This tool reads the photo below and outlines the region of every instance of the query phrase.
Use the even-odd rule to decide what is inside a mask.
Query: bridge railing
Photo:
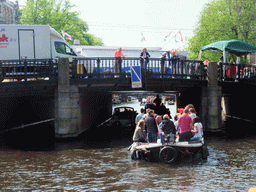
[[[12,80],[21,80],[26,81],[30,80],[47,79],[45,78],[50,79],[55,77],[57,73],[57,63],[50,59],[38,59],[34,60],[4,60],[0,61],[0,70],[1,68],[0,74],[1,80],[5,79]]]
[[[116,58],[85,58],[74,60],[73,64],[72,77],[79,78],[126,78],[130,77],[130,66],[141,66],[142,78],[166,78],[189,79],[199,79],[203,80],[206,76],[206,72],[204,64],[200,61],[196,61],[175,59],[168,59],[162,60],[158,58],[150,58],[148,62],[142,61],[138,58],[126,58],[118,61]],[[77,72],[82,70],[78,70],[79,65],[83,67],[83,73]]]
[[[195,79],[204,80],[207,75],[207,67],[200,61],[173,59],[168,59],[162,60],[158,58],[150,58],[148,62],[141,61],[140,58],[123,58],[121,63],[116,60],[116,58],[102,58],[87,58],[77,59],[72,62],[70,76],[73,78],[117,78],[130,78],[130,66],[141,66],[142,78],[164,78],[187,79]],[[0,76],[1,80],[5,79],[14,80],[22,80],[26,81],[30,80],[51,79],[55,79],[57,75],[58,63],[51,59],[39,59],[35,60],[0,60]],[[219,63],[218,65],[219,81],[237,81],[244,80],[256,82],[256,66],[251,65],[239,64]]]
[[[223,63],[219,63],[218,67],[219,77],[219,81],[238,81],[243,80],[256,81],[256,66],[249,65],[243,64],[235,64]]]

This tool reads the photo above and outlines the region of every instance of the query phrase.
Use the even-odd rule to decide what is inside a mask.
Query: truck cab
[[[52,47],[51,52],[51,57],[55,59],[57,59],[63,57],[69,58],[69,62],[72,62],[73,59],[78,58],[83,58],[85,57],[80,54],[76,53],[71,47],[63,38],[57,31],[52,28],[50,29],[51,47]]]

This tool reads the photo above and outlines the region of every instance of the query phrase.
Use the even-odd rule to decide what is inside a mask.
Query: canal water
[[[131,135],[119,137],[110,131],[100,129],[94,132],[92,131],[84,134],[78,138],[61,140],[45,138],[41,141],[39,134],[35,140],[30,137],[21,138],[20,133],[13,132],[11,137],[4,139],[4,135],[1,135],[0,164],[0,191],[107,191],[193,191],[197,192],[204,191],[240,191],[247,191],[252,187],[256,187],[256,136],[250,136],[237,138],[233,138],[210,136],[206,138],[210,155],[207,160],[200,160],[189,162],[184,162],[171,165],[131,160],[130,155],[127,150],[131,143]],[[137,110],[141,108],[137,103],[125,104],[125,106],[134,106]],[[171,106],[172,115],[174,114],[175,108]],[[39,141],[44,143],[37,148]],[[238,127],[233,130],[245,130]]]

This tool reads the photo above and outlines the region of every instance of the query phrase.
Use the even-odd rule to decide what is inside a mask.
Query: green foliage
[[[102,39],[98,38],[91,34],[87,34],[88,26],[86,22],[79,18],[79,12],[71,11],[75,6],[71,4],[68,0],[27,0],[25,7],[21,10],[22,14],[21,20],[20,20],[19,24],[40,25],[49,25],[59,32],[61,35],[61,30],[65,31],[71,35],[73,39],[79,39],[81,45],[103,45]],[[73,44],[73,41],[68,40],[70,44]]]
[[[188,57],[193,60],[198,58],[198,55],[201,47],[217,41],[225,40],[229,40],[233,39],[242,40],[255,45],[256,43],[256,14],[255,10],[256,4],[256,0],[215,0],[211,3],[207,4],[202,12],[195,31],[195,36],[190,39],[188,48],[189,52]],[[222,54],[218,52],[210,51],[204,51],[202,55],[201,59],[204,60],[218,61]],[[229,55],[228,58],[233,60],[233,57]]]

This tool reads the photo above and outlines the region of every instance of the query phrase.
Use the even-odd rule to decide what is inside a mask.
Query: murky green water
[[[7,146],[0,148],[0,189],[3,191],[197,191],[247,191],[251,187],[256,187],[256,136],[237,139],[228,139],[213,137],[207,137],[208,148],[210,155],[206,161],[200,160],[172,165],[131,160],[127,148],[131,143],[131,138],[121,138],[105,136],[106,140],[100,139],[96,141],[92,138],[97,135],[85,136],[77,139],[65,140],[56,140],[51,143],[52,147],[46,150],[29,150],[18,145],[9,150]],[[33,145],[34,141],[30,143],[28,140],[29,145]]]

